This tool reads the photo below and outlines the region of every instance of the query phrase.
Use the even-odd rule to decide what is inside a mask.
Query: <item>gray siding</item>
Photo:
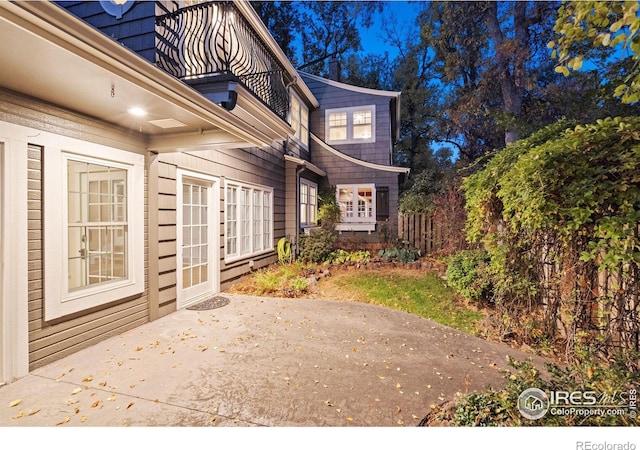
[[[29,364],[31,370],[92,345],[106,338],[136,327],[148,321],[147,293],[115,302],[70,316],[48,322],[44,320],[43,242],[46,226],[43,220],[43,159],[46,155],[46,148],[37,146],[37,135],[28,151],[28,302]],[[121,141],[129,140],[131,148],[139,139],[107,125],[36,101],[8,91],[0,91],[0,119],[9,122],[58,134],[122,148]],[[147,197],[145,191],[145,243],[148,229],[146,218]],[[147,248],[145,244],[145,276],[148,265]]]
[[[391,101],[389,96],[357,92],[335,86],[301,74],[302,77],[318,100],[321,106],[318,110],[312,112],[310,118],[310,131],[326,142],[325,137],[325,111],[329,109],[371,105],[376,105],[376,138],[374,143],[352,144],[339,145],[331,144],[334,148],[347,155],[364,161],[381,165],[391,165],[392,132]],[[311,152],[311,161],[327,172],[327,176],[322,182],[322,187],[326,188],[341,184],[350,184],[373,183],[378,187],[389,187],[389,219],[384,222],[379,222],[375,233],[361,232],[342,232],[341,239],[344,244],[368,244],[380,241],[379,231],[383,225],[389,228],[395,236],[397,229],[398,199],[399,193],[399,174],[373,169],[349,162],[331,153],[312,143]]]
[[[98,1],[57,1],[58,4],[76,16],[82,19],[128,48],[134,51],[149,61],[155,64],[155,18],[157,5],[155,1],[136,1],[131,8],[120,20],[105,12]]]
[[[220,233],[218,237],[219,247],[220,286],[223,291],[243,275],[277,261],[275,250],[228,263],[224,259],[224,229],[225,222],[224,183],[225,179],[273,188],[274,222],[274,249],[279,238],[285,235],[285,166],[281,147],[270,148],[226,149],[206,151],[175,153],[157,155],[157,189],[158,193],[157,206],[158,234],[158,299],[159,317],[176,310],[177,290],[176,272],[178,263],[177,252],[176,173],[179,168],[194,171],[219,178],[221,182],[219,213]],[[253,269],[249,264],[253,261]]]
[[[375,125],[376,131],[376,138],[374,143],[336,145],[331,146],[350,156],[373,163],[385,165],[391,165],[391,149],[392,145],[391,134],[390,97],[356,92],[339,88],[302,75],[303,79],[320,103],[320,108],[310,113],[310,131],[326,142],[325,129],[325,111],[329,109],[359,106],[375,105],[376,109]],[[315,163],[314,157],[312,148],[311,157]]]

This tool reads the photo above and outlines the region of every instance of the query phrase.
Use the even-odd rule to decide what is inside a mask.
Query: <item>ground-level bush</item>
[[[489,273],[490,258],[488,253],[482,249],[460,251],[449,259],[446,273],[447,283],[467,299],[475,301],[489,300],[492,285]]]
[[[301,235],[298,242],[299,250],[299,261],[306,263],[321,263],[325,261],[329,255],[334,249],[334,245],[336,241],[336,236],[334,231],[323,228],[312,228],[309,233],[310,234]]]

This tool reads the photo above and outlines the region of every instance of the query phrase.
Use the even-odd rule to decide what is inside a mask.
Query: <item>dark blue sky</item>
[[[382,30],[385,23],[390,24],[395,20],[397,30],[401,36],[405,36],[410,29],[417,33],[415,21],[418,12],[425,2],[415,1],[399,1],[385,1],[386,6],[383,14],[376,14],[374,25],[369,29],[362,29],[361,33],[363,52],[368,53],[383,54],[387,50],[392,58],[397,55],[397,49],[385,42],[386,33]]]

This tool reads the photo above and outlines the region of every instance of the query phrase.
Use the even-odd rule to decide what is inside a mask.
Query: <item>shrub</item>
[[[447,281],[449,285],[455,289],[467,299],[476,301],[486,299],[490,296],[492,283],[489,273],[490,256],[485,250],[479,249],[474,250],[467,250],[459,252],[450,258],[446,272]]]
[[[420,251],[416,249],[403,247],[399,246],[397,246],[387,249],[383,249],[378,252],[378,256],[382,258],[389,259],[395,259],[403,263],[413,262],[420,258]]]
[[[332,251],[336,240],[335,232],[324,228],[311,228],[310,234],[300,236],[299,241],[299,258],[302,262],[309,263],[319,263],[324,262]]]
[[[332,264],[343,264],[349,262],[353,262],[361,264],[365,264],[369,262],[370,258],[370,253],[367,251],[352,251],[350,252],[342,249],[338,249],[330,253],[327,257],[324,262]]]
[[[549,412],[540,419],[532,420],[524,418],[518,409],[518,398],[524,390],[534,387],[548,393],[552,391],[575,392],[593,391],[598,401],[594,408],[600,405],[619,405],[621,409],[629,401],[626,397],[640,380],[637,368],[637,354],[633,357],[625,356],[618,358],[616,363],[603,367],[601,362],[584,353],[578,364],[565,368],[552,364],[548,364],[550,379],[543,378],[540,372],[528,361],[520,362],[509,358],[509,363],[516,371],[503,371],[508,382],[505,388],[499,391],[489,388],[485,392],[469,394],[458,402],[452,417],[438,417],[449,421],[452,426],[626,426],[637,425],[636,420],[628,411],[624,414],[585,415],[575,414],[553,414]]]

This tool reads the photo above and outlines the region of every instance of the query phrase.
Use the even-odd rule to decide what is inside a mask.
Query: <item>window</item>
[[[305,179],[300,179],[300,225],[304,227],[315,225],[317,222],[317,184],[311,182]]]
[[[309,132],[308,131],[309,122],[308,109],[305,104],[302,103],[296,95],[292,95],[291,100],[291,105],[290,120],[291,126],[295,131],[294,137],[305,147],[308,147]]]
[[[45,319],[49,320],[143,292],[144,282],[144,156],[70,139],[61,141],[74,152],[50,147],[46,147],[45,170],[45,190],[47,194],[44,215],[46,225],[45,246]],[[105,160],[90,156],[100,154]]]
[[[340,230],[369,231],[375,230],[376,216],[376,203],[375,205],[376,193],[374,184],[364,184],[362,185],[337,185],[336,190],[337,201],[341,211],[341,223],[336,227]]]
[[[128,212],[126,207],[127,189],[126,168],[112,165],[66,158],[67,180],[67,230],[68,246],[67,263],[69,292],[74,292],[86,287],[126,279],[128,274],[127,259]]]
[[[346,108],[325,110],[326,130],[327,142],[332,143],[368,143],[375,142],[375,105]]]
[[[232,182],[226,182],[225,229],[225,239],[226,243],[225,250],[226,259],[230,260],[255,254],[273,249],[272,234],[273,223],[272,210],[272,189],[263,187],[239,184]]]

